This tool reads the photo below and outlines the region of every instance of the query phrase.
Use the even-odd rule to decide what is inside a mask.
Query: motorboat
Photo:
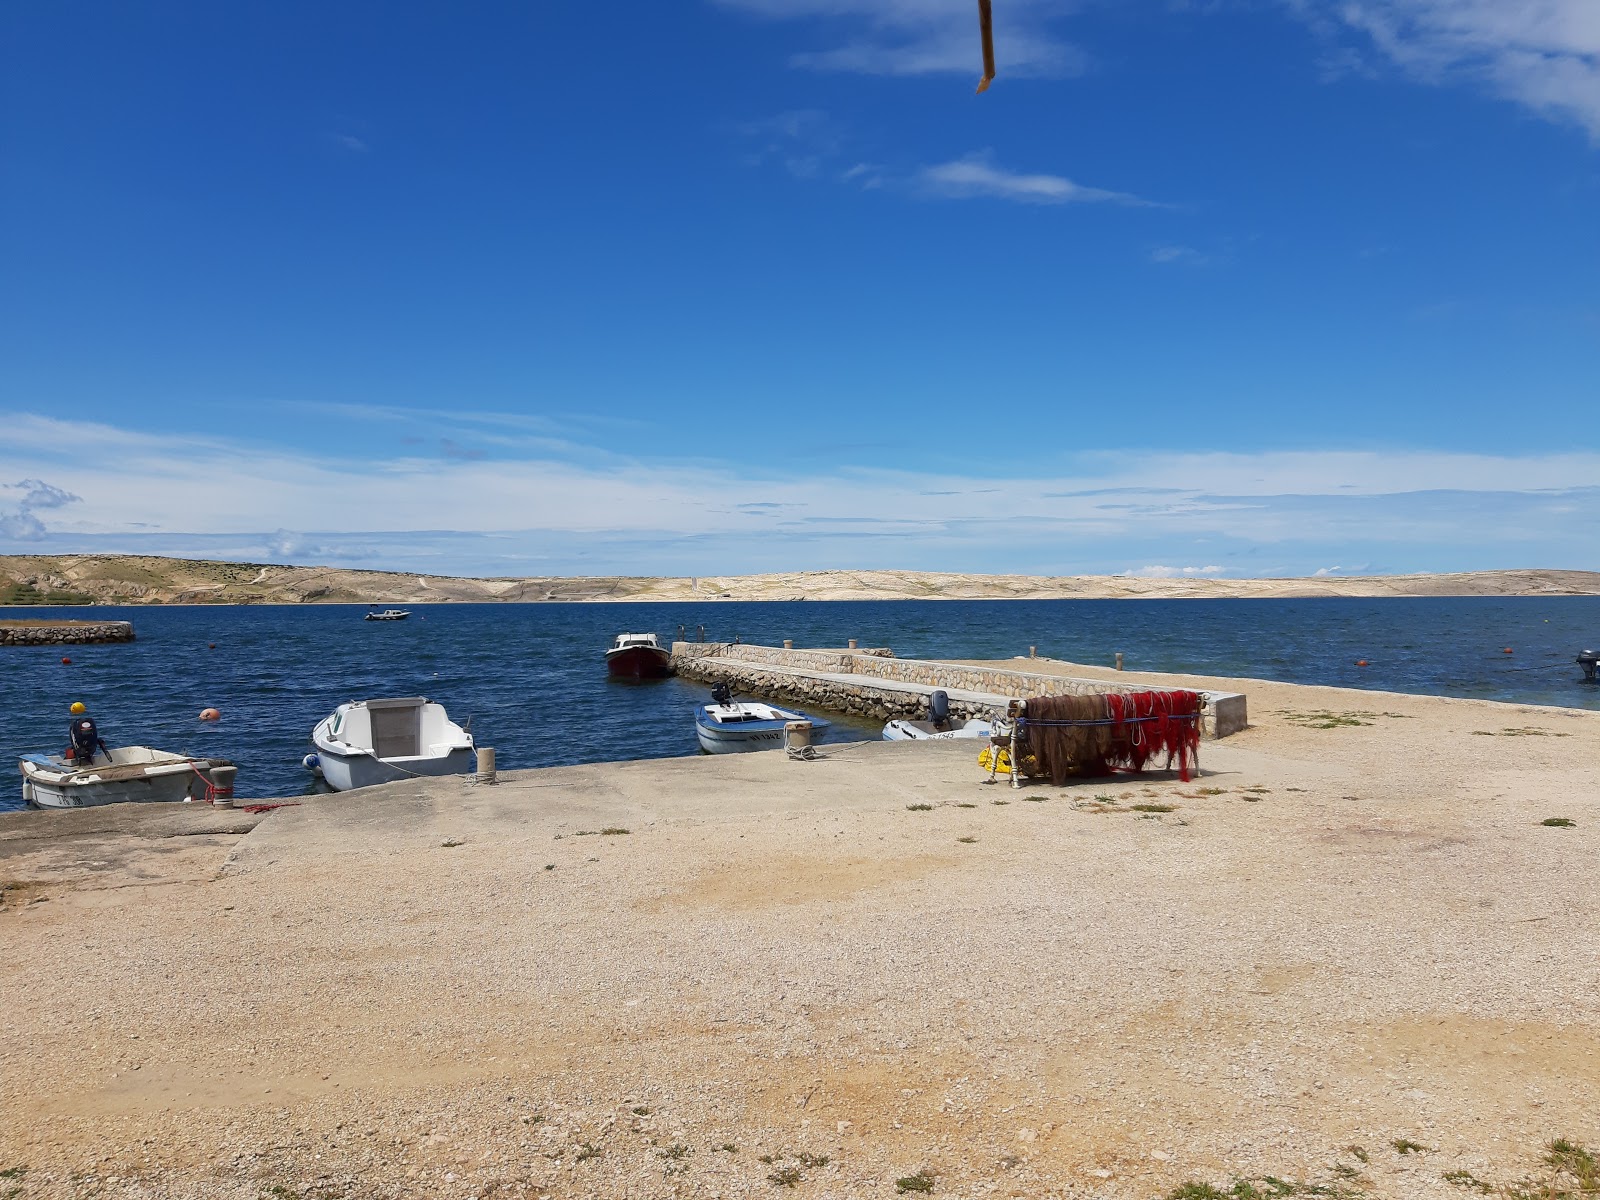
[[[612,646],[606,653],[608,673],[611,677],[635,679],[668,677],[672,672],[670,652],[659,644],[656,633],[622,633],[617,636]]]
[[[470,773],[476,769],[476,749],[470,731],[450,720],[444,706],[422,696],[347,702],[315,726],[311,738],[316,753],[307,756],[303,763],[338,791],[420,777],[429,778]]]
[[[396,621],[408,618],[412,613],[408,610],[393,608],[388,608],[380,611],[370,610],[366,613],[364,619],[368,621]]]
[[[1582,668],[1586,682],[1597,683],[1597,669],[1600,669],[1600,652],[1593,650],[1586,649],[1579,654],[1574,661]]]
[[[961,723],[947,723],[942,728],[931,721],[921,720],[891,720],[884,727],[882,739],[886,741],[925,740],[989,739],[993,728],[991,721],[973,718]]]
[[[989,720],[975,718],[959,722],[950,716],[948,694],[942,690],[933,690],[928,697],[927,719],[898,719],[889,721],[884,728],[882,738],[887,741],[925,740],[988,739],[994,728]]]
[[[808,722],[811,727],[811,741],[819,741],[831,726],[830,722],[801,712],[759,702],[733,700],[726,686],[719,685],[713,692],[712,702],[696,709],[696,732],[702,751],[714,754],[746,752],[781,748],[785,745],[785,726],[791,722]]]
[[[27,754],[20,759],[23,801],[38,808],[64,809],[130,802],[162,802],[209,801],[232,796],[237,768],[228,759],[195,757],[139,746],[109,748],[88,762],[53,754]]]

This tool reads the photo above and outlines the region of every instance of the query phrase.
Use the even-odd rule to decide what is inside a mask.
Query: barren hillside
[[[1125,576],[1028,576],[896,571],[825,571],[713,577],[604,577],[464,578],[330,568],[183,560],[144,556],[97,555],[93,556],[0,556],[0,604],[73,603],[114,604],[218,603],[240,604],[597,601],[1143,598],[1271,598],[1337,596],[1455,596],[1600,595],[1600,572],[1528,569],[1449,574],[1333,578],[1229,579],[1154,579]]]

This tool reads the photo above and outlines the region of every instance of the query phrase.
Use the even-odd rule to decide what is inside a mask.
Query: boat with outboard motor
[[[617,635],[612,646],[606,653],[608,673],[613,678],[663,678],[672,675],[671,653],[659,645],[656,633],[623,633]]]
[[[371,621],[396,621],[408,618],[412,613],[408,610],[393,608],[389,608],[379,611],[371,609],[364,615],[364,620]]]
[[[930,721],[896,719],[885,724],[881,740],[890,741],[984,739],[990,738],[993,728],[991,721],[979,719],[970,719],[961,723],[949,723],[942,727]]]
[[[211,801],[232,796],[237,767],[225,758],[200,758],[139,746],[109,748],[88,761],[51,754],[27,754],[20,759],[24,802],[37,808],[64,809],[130,802],[156,802]]]
[[[900,719],[890,720],[884,727],[882,739],[886,741],[985,739],[990,737],[993,730],[992,721],[976,718],[957,723],[950,715],[948,696],[944,690],[935,690],[929,694],[927,720]]]
[[[1582,668],[1586,682],[1593,683],[1597,682],[1597,670],[1600,670],[1600,651],[1586,649],[1576,657],[1575,662]]]
[[[338,791],[420,777],[435,777],[472,773],[476,766],[475,746],[470,729],[449,720],[445,707],[422,696],[347,702],[314,727],[311,738],[316,752],[306,756],[302,763]]]
[[[734,701],[726,685],[720,684],[713,689],[711,704],[699,706],[696,711],[696,733],[702,751],[713,754],[755,751],[782,748],[785,744],[785,727],[792,722],[807,722],[811,728],[810,741],[820,741],[832,725],[827,720],[807,715],[803,712],[758,702]]]

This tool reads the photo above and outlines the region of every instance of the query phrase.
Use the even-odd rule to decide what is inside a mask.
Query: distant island
[[[395,572],[178,559],[132,555],[0,556],[0,605],[77,604],[241,604],[485,602],[952,599],[1244,598],[1600,595],[1600,572],[1526,569],[1440,574],[1351,577],[1326,576],[1260,579],[997,575],[889,570],[830,570],[736,576],[467,578]]]

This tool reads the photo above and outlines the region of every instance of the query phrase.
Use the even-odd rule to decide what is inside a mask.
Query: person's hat
[[[81,702],[74,702],[70,708],[70,712],[75,715],[86,713],[86,706]]]

